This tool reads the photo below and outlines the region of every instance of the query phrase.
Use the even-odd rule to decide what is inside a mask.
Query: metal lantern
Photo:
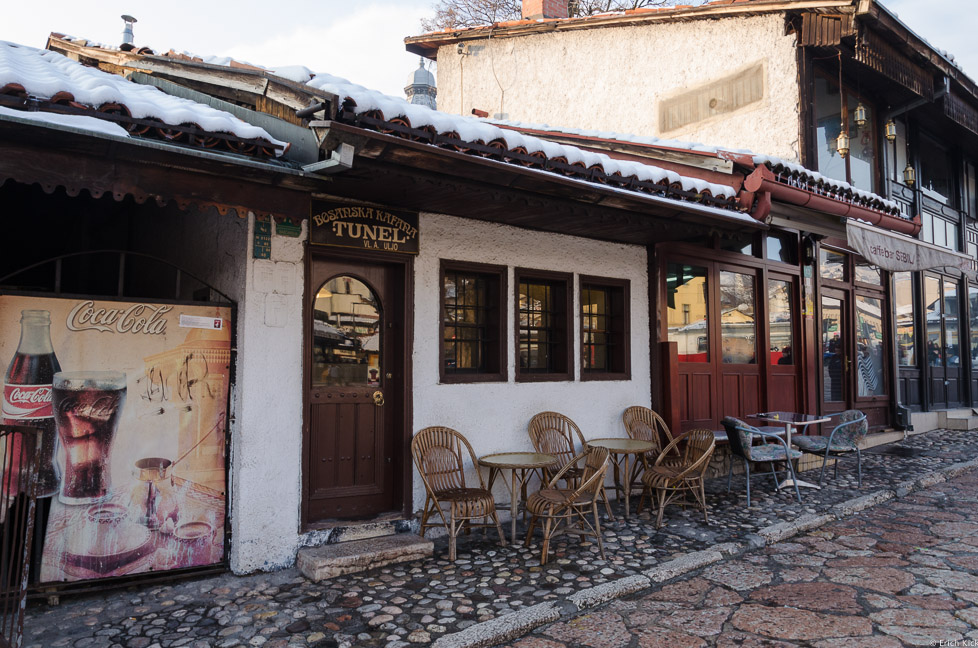
[[[903,175],[904,179],[906,185],[912,187],[915,183],[915,171],[908,161],[907,165],[903,171]]]
[[[854,113],[854,119],[857,127],[861,129],[864,128],[867,122],[867,114],[865,106],[861,102],[857,104]]]
[[[893,119],[889,119],[885,124],[884,129],[885,134],[885,138],[890,142],[896,141],[897,134],[897,130],[895,121]]]
[[[850,139],[847,133],[843,130],[841,131],[836,140],[836,147],[840,157],[844,158],[848,155],[850,148]]]

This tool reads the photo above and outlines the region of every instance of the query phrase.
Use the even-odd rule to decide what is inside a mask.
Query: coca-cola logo
[[[165,333],[167,321],[163,316],[174,308],[166,305],[134,304],[125,308],[108,308],[96,307],[94,300],[77,303],[68,315],[66,327],[72,331],[95,330],[105,332],[158,335]]]
[[[13,387],[7,394],[8,401],[13,404],[40,404],[52,402],[52,387],[41,387],[22,389],[19,387]]]

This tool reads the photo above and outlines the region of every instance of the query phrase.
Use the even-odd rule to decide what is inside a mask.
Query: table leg
[[[517,488],[516,482],[517,480],[517,469],[513,468],[511,471],[511,543],[515,545],[516,543],[516,532],[519,494],[520,492]]]
[[[623,487],[625,498],[625,519],[629,519],[630,509],[630,489],[631,475],[629,469],[629,454],[624,454],[624,471],[625,479]]]
[[[816,489],[816,490],[821,489],[819,485],[799,479],[793,479],[789,477],[789,478],[778,484],[778,489],[794,486]],[[793,426],[790,424],[786,424],[786,445],[790,452],[791,446],[791,437]]]

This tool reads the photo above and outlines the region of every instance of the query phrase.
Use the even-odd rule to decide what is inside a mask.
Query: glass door
[[[929,375],[930,397],[932,409],[951,408],[961,406],[963,402],[961,385],[962,381],[958,281],[950,277],[929,274],[924,276],[924,289],[926,332],[926,362]]]
[[[849,320],[847,295],[841,291],[824,289],[821,296],[820,311],[822,387],[822,412],[826,414],[840,412],[850,408],[851,404],[850,363],[849,351],[850,339],[846,324]]]

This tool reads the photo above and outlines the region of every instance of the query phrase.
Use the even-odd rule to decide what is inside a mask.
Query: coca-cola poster
[[[226,502],[226,440],[231,338],[231,307],[201,304],[186,305],[76,298],[57,298],[0,294],[0,368],[4,368],[2,417],[5,424],[30,425],[43,430],[36,494],[45,524],[39,583],[54,583],[97,579],[215,564],[223,560]],[[16,493],[0,506],[5,513]]]

